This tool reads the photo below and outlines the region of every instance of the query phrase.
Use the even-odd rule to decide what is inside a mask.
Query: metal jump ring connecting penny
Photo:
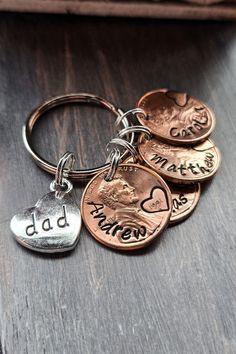
[[[112,104],[103,98],[92,94],[86,93],[73,93],[55,97],[45,102],[36,109],[32,113],[28,118],[24,126],[22,131],[24,144],[27,150],[37,165],[41,168],[50,173],[55,175],[58,167],[44,159],[32,148],[31,143],[31,137],[34,126],[38,119],[45,113],[55,107],[69,103],[79,103],[83,102],[96,104],[104,107],[109,110],[116,115],[117,119],[118,118],[122,117],[123,113],[122,109],[117,108]],[[106,163],[101,166],[89,169],[79,170],[72,170],[68,173],[68,177],[72,180],[76,181],[94,176],[98,172],[109,166],[109,163]],[[124,128],[129,127],[129,123],[126,117],[123,117],[120,122],[122,123]],[[132,144],[134,136],[132,134],[130,137],[130,143]],[[121,156],[122,160],[125,156]]]
[[[131,114],[136,116],[138,114],[142,116],[143,116],[144,119],[146,119],[147,115],[145,111],[141,108],[135,108],[130,110],[129,110],[122,114],[121,116],[116,119],[115,125],[118,126],[119,126],[120,123],[130,115],[131,115]]]
[[[111,152],[108,158],[108,161],[110,161],[110,168],[105,178],[106,181],[111,181],[113,178],[115,174],[121,159],[121,154],[120,147],[124,147],[125,151],[129,151],[134,160],[135,163],[138,159],[138,155],[136,150],[132,144],[125,140],[120,138],[113,138],[107,145],[107,150],[110,144],[115,146]]]
[[[114,148],[111,153],[110,158],[110,167],[108,172],[105,176],[104,179],[108,182],[112,180],[117,170],[121,156],[120,150],[118,148]]]
[[[119,149],[118,146],[124,147],[123,148],[127,151],[129,151],[132,156],[136,161],[138,154],[136,150],[132,144],[131,144],[127,141],[123,139],[119,138],[114,138],[107,144],[107,148],[111,145],[115,145],[115,147]]]
[[[149,140],[153,137],[152,136],[150,129],[146,127],[137,125],[138,126],[131,126],[123,129],[119,131],[118,136],[118,137],[123,138],[125,136],[129,135],[131,133],[143,133],[146,139]]]

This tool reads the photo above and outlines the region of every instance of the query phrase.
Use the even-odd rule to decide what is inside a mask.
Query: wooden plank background
[[[74,14],[104,16],[142,17],[148,18],[189,19],[199,19],[203,20],[208,19],[218,20],[222,19],[229,20],[236,20],[236,11],[235,0],[187,0],[183,1],[179,0],[165,0],[161,1],[157,0],[91,0],[0,0],[0,11],[38,12],[41,13]],[[205,6],[211,4],[211,6]]]
[[[0,14],[0,207],[0,354],[46,354],[154,353],[234,354],[236,350],[236,227],[235,223],[236,133],[236,23],[165,22],[138,20],[85,18],[68,16],[24,15]],[[74,252],[65,256],[45,256],[25,250],[13,240],[9,227],[10,218],[18,210],[32,205],[48,190],[51,177],[33,164],[24,148],[21,136],[21,127],[30,111],[48,97],[66,92],[88,91],[104,96],[125,109],[131,108],[142,94],[157,87],[167,87],[186,91],[206,102],[216,112],[217,124],[213,136],[222,153],[222,166],[214,180],[206,186],[197,209],[190,219],[165,231],[158,241],[146,250],[126,254],[113,251],[98,244],[83,227],[80,243]],[[39,122],[34,139],[37,149],[53,162],[66,150],[71,149],[79,154],[78,166],[85,167],[101,163],[106,156],[105,145],[114,132],[114,119],[110,114],[96,108],[72,106],[54,112]],[[75,195],[79,202],[85,183],[76,184]]]

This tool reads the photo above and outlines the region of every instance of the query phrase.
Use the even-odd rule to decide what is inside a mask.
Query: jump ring
[[[56,172],[55,177],[55,181],[56,185],[63,187],[63,183],[62,182],[64,177],[68,177],[68,173],[74,168],[75,160],[75,156],[74,154],[70,152],[66,152],[60,159],[58,163]],[[66,169],[66,165],[68,164],[68,166]]]
[[[53,180],[50,184],[50,190],[53,192],[63,193],[63,194],[71,192],[72,188],[73,190],[73,185],[68,179],[64,178],[62,180],[62,184],[63,188],[65,186],[66,188],[65,189],[61,189],[61,186],[59,190],[57,185],[55,180]]]
[[[123,111],[121,109],[117,108],[111,103],[106,100],[105,99],[95,95],[86,93],[73,93],[55,97],[45,102],[36,109],[28,118],[24,126],[22,131],[24,144],[27,150],[37,165],[41,168],[54,175],[56,174],[57,166],[51,163],[44,159],[32,148],[31,143],[31,138],[33,129],[38,119],[45,113],[51,109],[58,106],[69,103],[78,103],[82,102],[91,103],[97,104],[106,108],[116,115],[117,119],[123,115]],[[76,181],[90,177],[101,171],[109,165],[106,163],[101,166],[89,169],[79,170],[72,170],[68,173],[68,177],[72,180]],[[124,116],[120,122],[121,122],[124,128],[129,127],[130,125],[127,119]],[[130,135],[130,143],[132,144],[134,139],[134,135]],[[121,157],[125,159],[125,156]]]
[[[107,147],[108,149],[109,145],[115,145],[116,148],[118,148],[117,145],[123,147],[127,152],[128,150],[136,162],[137,158],[138,155],[137,152],[133,145],[131,144],[127,141],[123,139],[119,138],[114,138],[108,143]]]
[[[132,126],[125,128],[124,128],[118,132],[118,137],[123,138],[125,136],[129,135],[131,133],[144,133],[145,138],[148,140],[150,140],[152,136],[150,129],[146,127],[137,125],[138,126]]]
[[[121,155],[119,149],[116,148],[112,151],[111,156],[110,168],[109,170],[105,177],[105,180],[108,182],[112,180],[117,170]]]
[[[143,109],[139,108],[135,108],[130,110],[129,110],[124,113],[118,117],[117,118],[115,124],[116,126],[120,126],[118,125],[125,119],[127,119],[127,116],[132,115],[130,114],[137,115],[135,114],[140,114],[144,116],[145,119],[147,116],[146,112]]]

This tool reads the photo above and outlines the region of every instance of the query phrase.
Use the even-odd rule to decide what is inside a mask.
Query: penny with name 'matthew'
[[[190,183],[202,182],[212,177],[217,171],[219,167],[221,158],[220,157],[220,153],[218,149],[214,144],[212,140],[208,139],[202,143],[189,147],[171,145],[161,142],[154,137],[150,140],[142,139],[138,147],[141,157],[147,164],[164,178],[172,182],[181,184]]]
[[[146,117],[140,114],[138,115],[138,119],[141,124],[147,126],[151,131],[159,140],[175,145],[193,145],[205,140],[212,132],[215,126],[215,117],[212,111],[204,104],[200,101],[190,96],[186,93],[182,93],[165,89],[154,90],[143,95],[138,102],[138,107],[143,109],[146,113]]]
[[[84,222],[89,231],[96,240],[109,247],[121,250],[135,250],[146,246],[156,238],[166,227],[170,219],[172,208],[172,200],[170,191],[164,180],[149,168],[140,165],[128,163],[119,165],[114,177],[111,181],[106,181],[105,177],[108,171],[108,168],[96,175],[88,184],[84,192],[81,202],[81,210]]]

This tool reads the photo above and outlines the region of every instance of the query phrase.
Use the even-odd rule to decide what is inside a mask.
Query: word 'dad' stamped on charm
[[[95,239],[109,247],[124,250],[132,250],[145,247],[163,231],[169,221],[171,213],[172,205],[171,195],[169,189],[163,179],[148,168],[139,165],[125,164],[120,164],[113,179],[109,182],[105,180],[107,169],[103,172],[97,175],[86,187],[81,203],[81,208],[83,219],[88,229]]]
[[[176,183],[193,183],[205,181],[214,175],[218,169],[220,164],[220,152],[211,140],[208,139],[202,143],[191,147],[175,146],[161,142],[154,138],[150,140],[143,140],[139,147],[139,152],[144,161],[153,169],[169,181]]]
[[[159,139],[174,145],[189,145],[199,143],[207,138],[213,130],[215,125],[215,119],[214,115],[206,105],[185,93],[181,93],[164,89],[154,90],[142,96],[138,103],[138,107],[143,109],[148,116],[138,115],[139,122],[148,127],[155,136]]]
[[[28,209],[14,216],[11,221],[11,229],[14,234],[17,241],[24,246],[32,250],[45,253],[64,252],[74,249],[78,241],[81,227],[81,216],[79,208],[71,195],[66,194],[61,198],[57,198],[54,192],[50,192],[41,198],[34,207]]]

